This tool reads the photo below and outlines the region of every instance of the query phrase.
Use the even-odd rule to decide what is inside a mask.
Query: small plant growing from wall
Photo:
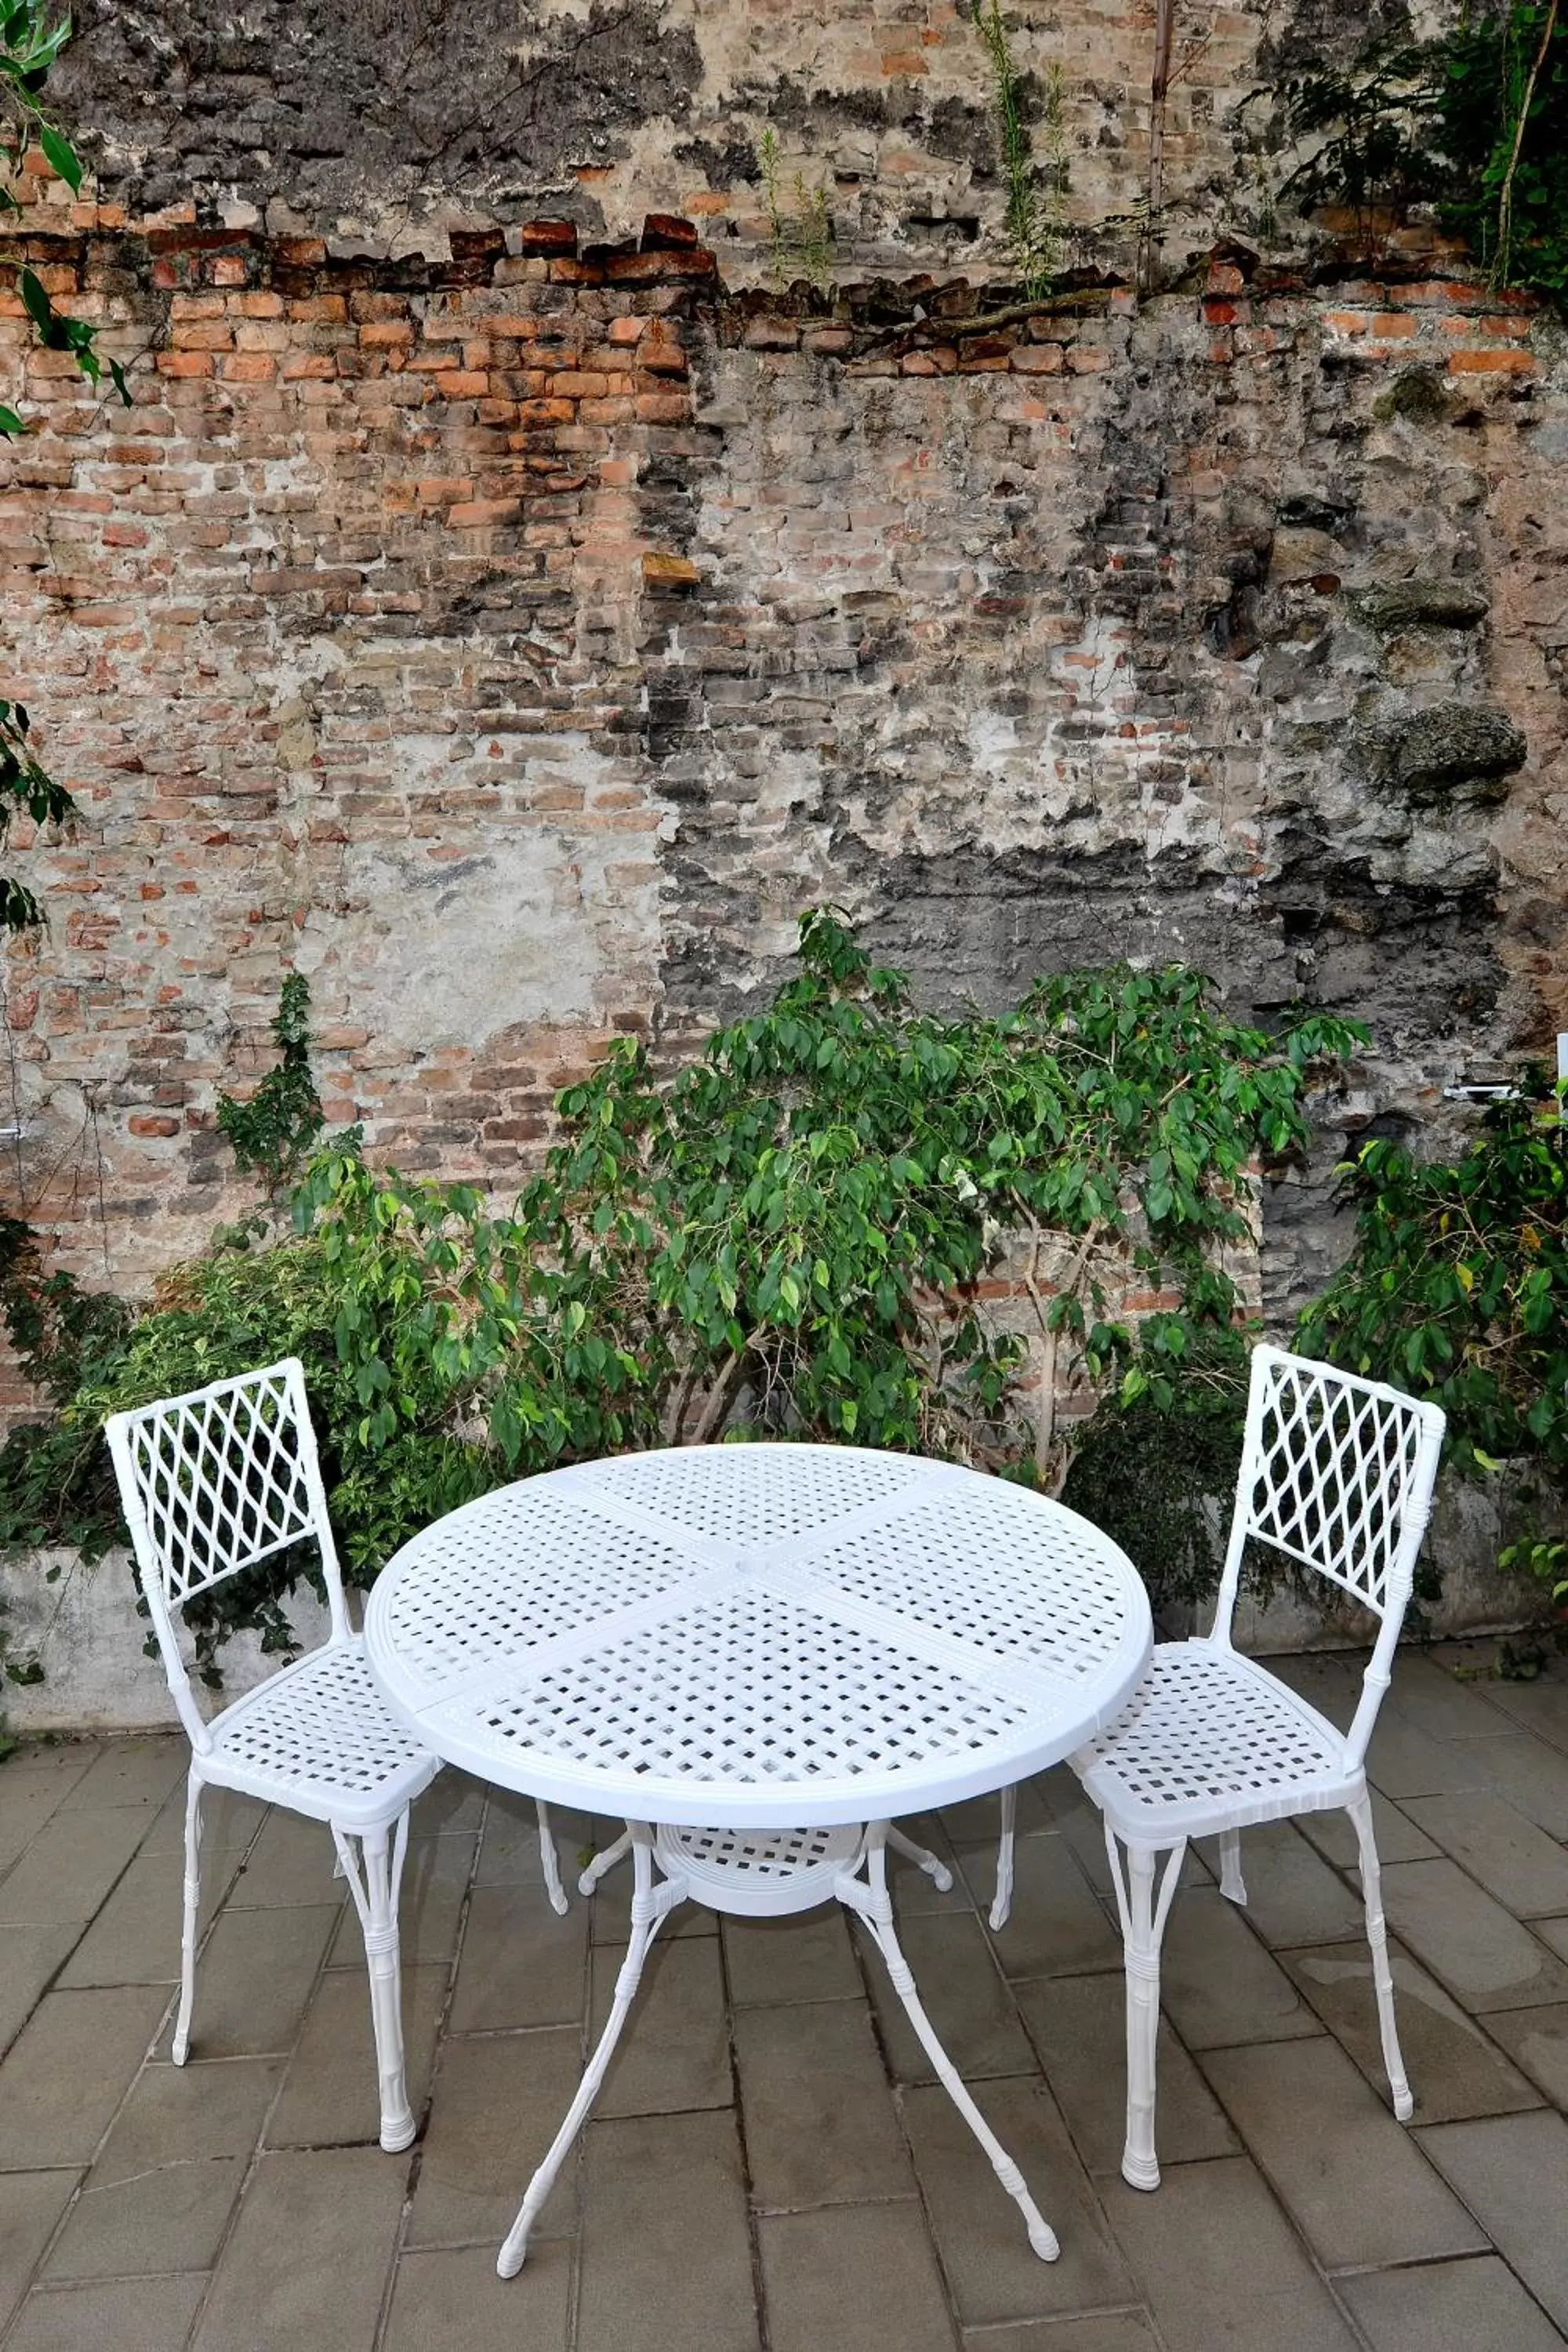
[[[1061,68],[1054,62],[1047,72],[1041,118],[1042,172],[1025,112],[1024,92],[999,0],[991,0],[977,13],[976,25],[985,47],[991,72],[993,103],[1005,192],[1005,230],[1011,257],[1026,300],[1038,300],[1049,294],[1061,259],[1068,175]]]
[[[760,151],[764,202],[769,222],[773,272],[781,287],[801,275],[816,295],[826,294],[831,279],[835,229],[826,187],[808,184],[803,171],[795,171],[786,188],[782,177],[777,140],[771,127],[763,135]]]

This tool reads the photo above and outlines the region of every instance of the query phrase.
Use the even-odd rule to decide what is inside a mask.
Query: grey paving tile
[[[184,2342],[206,2283],[199,2276],[146,2278],[34,2291],[6,2340],[7,2352],[176,2352]]]
[[[41,1828],[58,1811],[68,1793],[71,1780],[58,1772],[17,1771],[14,1759],[0,1765],[0,1874],[7,1870]]]
[[[734,2032],[752,2199],[763,2207],[782,2208],[914,2194],[914,2181],[867,2007],[862,2000],[748,2010],[736,2016]]]
[[[917,2203],[857,2205],[764,2218],[757,2225],[772,2352],[883,2352],[895,2344],[900,2352],[953,2352],[955,2336],[940,2274]]]
[[[0,2336],[23,2294],[33,2272],[76,2186],[79,2172],[74,2169],[0,2174]]]
[[[1410,1817],[1508,1909],[1521,1919],[1568,1911],[1568,1850],[1494,1792],[1485,1790],[1406,1801]]]
[[[204,2270],[213,2264],[247,2171],[248,2158],[242,2157],[175,2159],[160,2166],[154,2178],[100,2183],[89,2174],[43,2273],[47,2282]]]
[[[1339,2291],[1376,2352],[1557,2352],[1564,2339],[1502,2262],[1491,2255],[1474,2259],[1374,2273],[1339,2281]]]
[[[134,1988],[50,1992],[42,2000],[0,2067],[0,2169],[31,2170],[88,2162],[142,2063],[166,2002],[163,1988]]]
[[[477,1838],[490,1795],[488,1785],[452,1767],[442,1770],[411,1808],[410,1834],[413,1839],[456,1832]]]
[[[401,1957],[404,1964],[449,1964],[457,1949],[463,1905],[472,1865],[476,1840],[455,1834],[409,1841],[399,1903]],[[351,1902],[342,1916],[329,1953],[329,1968],[363,1968],[363,1941],[358,1916]]]
[[[1418,2121],[1426,2123],[1521,2110],[1541,2104],[1538,2094],[1490,2038],[1395,1941],[1390,1941],[1390,1957],[1395,1991],[1396,2024]],[[1283,1962],[1303,1994],[1381,2097],[1387,2095],[1369,1949],[1363,1939],[1340,1945],[1290,1951]]]
[[[1444,1739],[1493,1737],[1508,1733],[1510,1721],[1494,1702],[1491,1684],[1462,1679],[1430,1655],[1405,1648],[1396,1655],[1391,1686],[1384,1704],[1411,1719],[1432,1737]]]
[[[61,1973],[60,1983],[73,1987],[131,1983],[174,1983],[180,1979],[184,1870],[183,1857],[170,1853],[148,1857],[138,1853],[96,1915]],[[199,1927],[203,1934],[212,1923],[237,1870],[242,1853],[203,1851]]]
[[[270,1810],[247,1855],[245,1868],[228,1898],[232,1908],[337,1906],[347,1902],[346,1882],[335,1875],[337,1858],[331,1830],[326,1824],[281,1809]]]
[[[540,1885],[524,1884],[474,1888],[456,1982],[450,2023],[455,2033],[581,2021],[584,2013],[589,1910],[585,1902],[575,1898],[563,1918],[551,1909]]]
[[[1059,1833],[1046,1832],[1019,1839],[1016,1850],[1016,1878],[1011,1913],[1006,1926],[993,1937],[999,1964],[1009,1979],[1081,1973],[1096,1969],[1121,1969],[1121,1940],[1067,1841]],[[989,1904],[994,1882],[993,1862],[978,1872],[973,1856],[966,1856],[964,1864],[978,1907]]]
[[[1023,2218],[945,2090],[935,2084],[905,2094],[905,2119],[919,2179],[959,2317],[969,2327],[1136,2302],[1139,2291],[1106,2229],[1104,2218],[1054,2103],[1041,2084],[1015,2079],[975,2085],[975,2102],[1022,2172],[1036,2203],[1061,2242],[1058,2261],[1041,2263],[1029,2245]]]
[[[1381,1863],[1426,1859],[1437,1855],[1439,1849],[1393,1801],[1373,1789],[1372,1795],[1374,1836]],[[1335,1867],[1346,1871],[1359,1867],[1359,1847],[1353,1825],[1342,1807],[1295,1816],[1295,1827]]]
[[[63,1787],[68,1787],[88,1769],[102,1749],[103,1742],[88,1736],[58,1735],[23,1740],[6,1762],[6,1774],[18,1780],[33,1773],[51,1773],[61,1777]]]
[[[44,1923],[6,1927],[3,1932],[4,1963],[0,1968],[0,2056],[20,2032],[35,2004],[73,1948],[81,1930],[76,1923]]]
[[[966,2332],[962,2339],[966,2352],[1161,2352],[1150,2320],[1143,2311],[1130,2311],[1011,2327]]]
[[[65,1811],[133,1804],[154,1815],[177,1784],[183,1789],[190,1759],[190,1748],[182,1734],[121,1737],[107,1743],[83,1777],[75,1780],[65,1801]]]
[[[524,2269],[515,2280],[502,2281],[496,2275],[494,2246],[409,2252],[399,2262],[383,2352],[566,2352],[571,2300],[572,2252],[565,2242],[538,2242],[531,2245]]]
[[[489,1794],[476,1873],[476,1885],[524,1885],[543,1888],[543,1871],[540,1850],[537,1809],[533,1800],[494,1790]],[[564,1809],[552,1809],[552,1822],[563,1881],[570,1892],[582,1868],[581,1852],[597,1845],[594,1824],[587,1816]],[[615,1874],[630,1884],[631,1873],[629,1860],[624,1871]],[[614,1837],[620,1826],[609,1826],[608,1835]]]
[[[1532,1736],[1520,1731],[1507,1738],[1465,1742],[1465,1752],[1474,1762],[1477,1785],[1495,1790],[1529,1820],[1553,1836],[1560,1833],[1568,1819],[1568,1758]]]
[[[986,1934],[973,1913],[900,1916],[897,1933],[925,2011],[957,2070],[965,2078],[1033,2073],[1037,2063],[1009,1990],[998,1970]],[[858,1927],[867,1974],[890,2067],[900,2082],[933,2081],[932,2068],[892,1987],[879,1955]]]
[[[408,2243],[417,2246],[488,2242],[493,2254],[512,2221],[532,2173],[549,2147],[580,2083],[583,2061],[580,2031],[573,2029],[444,2042],[440,2050],[409,2221]],[[570,2234],[576,2225],[576,2168],[569,2158],[535,2231],[540,2238]]]
[[[380,2127],[379,2091],[367,1974],[360,1971],[333,1971],[321,1979],[285,2076],[282,2092],[266,2129],[268,2145],[275,2148],[377,2143]],[[402,1972],[402,2014],[408,2097],[416,2118],[422,2114],[428,2093],[437,2027],[449,1980],[446,1967],[405,1968]]]
[[[194,2340],[196,2352],[295,2352],[323,2340],[348,2347],[372,2344],[391,2263],[408,2174],[408,2158],[357,2147],[263,2155],[247,2187],[233,2230],[219,2261]]]
[[[942,1808],[940,1818],[954,1852],[966,1862],[994,1864],[1000,1832],[1000,1795],[998,1791]],[[1019,1838],[1055,1827],[1053,1794],[1043,1785],[1049,1778],[1044,1774],[1018,1784],[1016,1792],[1016,1830]],[[985,1903],[990,1904],[993,1881],[982,1870]],[[912,1823],[909,1823],[910,1834],[919,1835]]]
[[[1542,2008],[1494,2011],[1488,2016],[1488,2029],[1513,2057],[1533,2084],[1537,2085],[1559,2110],[1568,2109],[1568,2004],[1552,2004]]]
[[[255,2148],[265,2116],[282,2077],[282,2061],[273,2058],[202,2063],[194,2060],[181,2069],[165,2063],[151,2063],[139,2076],[93,2168],[93,2183],[132,2180],[178,2158],[195,2160],[247,2155]]]
[[[257,1800],[223,1788],[209,1786],[204,1789],[201,1806],[202,1844],[204,1855],[209,1851],[244,1850],[252,1843],[268,1814],[268,1807]],[[138,1851],[140,1859],[163,1853],[184,1854],[187,1793],[182,1778],[158,1811]]]
[[[606,2073],[595,2110],[603,2116],[631,2116],[731,2105],[733,2097],[718,1938],[704,1937],[654,1944],[621,2039]],[[608,2016],[624,1953],[619,1947],[596,1946],[593,1950],[591,2037],[596,2038]]]
[[[1310,2035],[1322,2030],[1278,1961],[1268,1952],[1238,1910],[1212,1887],[1184,1889],[1173,1905],[1163,1938],[1161,1999],[1182,2039],[1192,2050]]]
[[[681,2352],[757,2352],[760,2342],[740,2150],[733,2115],[715,2112],[590,2123],[585,2136],[584,2223],[582,2231],[577,2338],[578,2352],[649,2352],[649,2347],[679,2346]]]
[[[1361,1699],[1367,1655],[1365,1652],[1321,1652],[1270,1657],[1265,1662],[1269,1672],[1293,1690],[1341,1730],[1348,1730]]]
[[[1116,2178],[1103,2184],[1110,2221],[1142,2290],[1168,2352],[1215,2352],[1217,2346],[1235,2347],[1237,2352],[1355,2352],[1353,2335],[1249,2158],[1239,2157],[1172,2167],[1155,2194],[1140,2193]]]
[[[1490,1744],[1488,1740],[1437,1739],[1392,1706],[1381,1709],[1367,1753],[1367,1777],[1376,1788],[1401,1803],[1413,1797],[1458,1791],[1486,1786],[1485,1767],[1475,1750]]]
[[[1485,2250],[1485,2240],[1411,2138],[1331,2038],[1206,2053],[1202,2067],[1251,2152],[1326,2268],[1331,2269],[1418,2260]]]
[[[1364,1917],[1360,1895],[1326,1863],[1291,1821],[1258,1824],[1241,1835],[1241,1863],[1247,1893],[1247,1915],[1253,1926],[1272,1948],[1332,1941],[1356,1931]],[[1210,1847],[1207,1858],[1217,1873],[1217,1847]]]
[[[736,2007],[838,2000],[859,1996],[863,1987],[845,1912],[837,1903],[811,1913],[776,1919],[722,1918],[721,1932],[731,1998]]]
[[[1487,1685],[1490,1702],[1520,1727],[1560,1749],[1568,1749],[1568,1676],[1563,1674],[1561,1664],[1551,1664],[1539,1678],[1529,1682],[1500,1679]]]
[[[336,1907],[321,1906],[269,1910],[223,1910],[198,1959],[191,2030],[192,2056],[205,2058],[265,2055],[288,2051],[295,2040],[337,1916]]]
[[[0,1885],[0,1929],[19,1924],[89,1921],[130,1861],[148,1824],[140,1809],[132,1806],[68,1813],[63,1807],[41,1827]]]
[[[1081,2159],[1091,2171],[1119,2169],[1125,2140],[1125,1980],[1119,1975],[1036,1981],[1016,1987],[1019,2007]],[[1165,2019],[1161,2019],[1157,2053],[1158,2094],[1157,2140],[1163,2162],[1233,2153],[1240,2145],[1215,2099]]]
[[[1038,1777],[1030,1784],[1047,1822],[1068,1844],[1095,1892],[1108,1904],[1114,1905],[1114,1892],[1105,1839],[1103,1816],[1087,1797],[1068,1765],[1063,1764]],[[1194,1882],[1208,1875],[1194,1850],[1189,1848],[1189,1860]]]
[[[1552,2111],[1436,2126],[1418,2133],[1424,2148],[1469,2208],[1495,2245],[1560,2328],[1568,2327],[1568,2233],[1563,2222],[1568,2209],[1568,2124]]]
[[[1440,1860],[1393,1865],[1383,1871],[1384,1909],[1392,1928],[1468,2009],[1481,2012],[1506,2007],[1537,2005],[1568,1998],[1568,1968],[1449,1859]]]

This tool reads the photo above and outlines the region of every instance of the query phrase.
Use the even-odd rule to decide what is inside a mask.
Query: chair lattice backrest
[[[1268,1346],[1258,1346],[1253,1355],[1243,1457],[1215,1632],[1227,1640],[1242,1558],[1247,1540],[1260,1541],[1335,1584],[1383,1622],[1367,1675],[1368,1694],[1350,1738],[1359,1762],[1412,1588],[1415,1564],[1430,1511],[1445,1424],[1444,1412],[1393,1388]]]
[[[319,1549],[335,1635],[347,1632],[341,1580],[300,1360],[289,1360],[110,1418],[106,1427],[124,1514],[174,1695],[188,1730],[200,1722],[175,1633],[175,1619],[185,1602],[267,1558],[303,1541]]]

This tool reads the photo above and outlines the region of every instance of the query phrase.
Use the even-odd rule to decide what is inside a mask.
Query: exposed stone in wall
[[[1300,997],[1370,1021],[1377,1046],[1352,1093],[1325,1106],[1321,1165],[1273,1190],[1267,1223],[1275,1307],[1320,1276],[1337,1244],[1322,1174],[1347,1135],[1430,1121],[1445,1079],[1565,1026],[1561,828],[1568,526],[1557,488],[1568,433],[1561,331],[1524,304],[1449,278],[1309,286],[1222,256],[1199,290],[1146,300],[1110,286],[1072,312],[967,336],[936,325],[890,337],[857,324],[723,299],[710,254],[669,219],[627,245],[587,247],[549,222],[467,233],[444,263],[333,257],[323,240],[164,220],[134,229],[37,190],[26,226],[52,285],[134,364],[134,410],[99,402],[0,305],[5,362],[43,413],[0,501],[10,688],[35,704],[48,756],[84,805],[79,835],[29,859],[53,929],[13,952],[6,1018],[14,1186],[89,1272],[133,1282],[198,1242],[227,1206],[213,1097],[258,1070],[282,970],[311,975],[330,1110],[405,1162],[508,1183],[544,1130],[551,1094],[614,1028],[644,1025],[673,1043],[773,982],[804,904],[835,898],[936,998],[1002,1002],[1040,969],[1126,955],[1194,960],[1267,1019]],[[1362,752],[1436,727],[1490,741],[1484,792],[1411,792]]]
[[[342,252],[445,254],[448,232],[558,212],[594,236],[626,236],[651,207],[702,218],[731,282],[766,280],[774,267],[760,159],[763,132],[775,133],[785,199],[796,172],[829,201],[837,273],[1007,272],[996,135],[973,0],[252,0],[243,10],[189,0],[85,0],[58,77],[59,96],[102,172],[104,195],[137,215],[195,200],[204,226],[262,216],[273,233],[321,233]],[[1163,261],[1172,268],[1223,234],[1261,235],[1287,165],[1270,153],[1268,109],[1252,95],[1268,77],[1330,55],[1349,61],[1367,32],[1404,28],[1410,13],[1400,5],[1342,6],[1339,0],[1172,0],[1171,77],[1162,119]],[[1061,68],[1073,259],[1129,265],[1136,250],[1133,218],[1150,199],[1156,0],[1099,0],[1092,9],[1027,0],[1005,10],[1026,109],[1038,121],[1047,75]],[[1436,0],[1416,11],[1424,22],[1451,20],[1459,0]]]

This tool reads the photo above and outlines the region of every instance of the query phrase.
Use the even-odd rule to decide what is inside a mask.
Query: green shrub
[[[102,1546],[115,1538],[115,1507],[100,1433],[104,1414],[293,1352],[304,1360],[345,1566],[362,1582],[408,1534],[486,1486],[568,1460],[658,1444],[783,1433],[948,1455],[1058,1486],[1071,1450],[1054,1416],[1057,1388],[1073,1368],[1152,1412],[1171,1403],[1184,1366],[1221,1352],[1240,1305],[1219,1254],[1245,1238],[1250,1167],[1304,1137],[1301,1095],[1313,1059],[1351,1048],[1360,1031],[1310,1018],[1281,1042],[1226,1020],[1199,974],[1114,969],[1042,981],[1012,1013],[948,1021],[915,1008],[901,975],[874,967],[837,918],[822,910],[802,920],[801,969],[763,1013],[719,1032],[689,1065],[661,1076],[640,1042],[618,1039],[592,1075],[560,1097],[561,1139],[505,1215],[469,1185],[429,1183],[369,1166],[353,1132],[321,1151],[293,1197],[294,1237],[265,1251],[226,1244],[162,1284],[154,1307],[91,1360],[51,1421],[12,1440],[0,1538]],[[288,1559],[206,1599],[203,1658],[236,1623],[286,1640],[279,1603],[300,1568]],[[1020,1381],[1028,1348],[982,1315],[977,1286],[1009,1250],[1033,1318],[1038,1378],[1031,1398]],[[1162,1291],[1177,1303],[1131,1328],[1115,1311],[1128,1290]]]
[[[1538,1070],[1528,1073],[1514,1096],[1488,1107],[1477,1139],[1456,1162],[1422,1162],[1393,1141],[1370,1142],[1342,1173],[1358,1212],[1352,1253],[1322,1297],[1302,1316],[1299,1341],[1307,1349],[1435,1400],[1448,1415],[1447,1458],[1466,1477],[1491,1474],[1506,1460],[1527,1478],[1546,1531],[1509,1549],[1501,1564],[1530,1567],[1550,1585],[1562,1579],[1563,1553],[1555,1538],[1568,1494],[1568,1145],[1552,1084]]]

